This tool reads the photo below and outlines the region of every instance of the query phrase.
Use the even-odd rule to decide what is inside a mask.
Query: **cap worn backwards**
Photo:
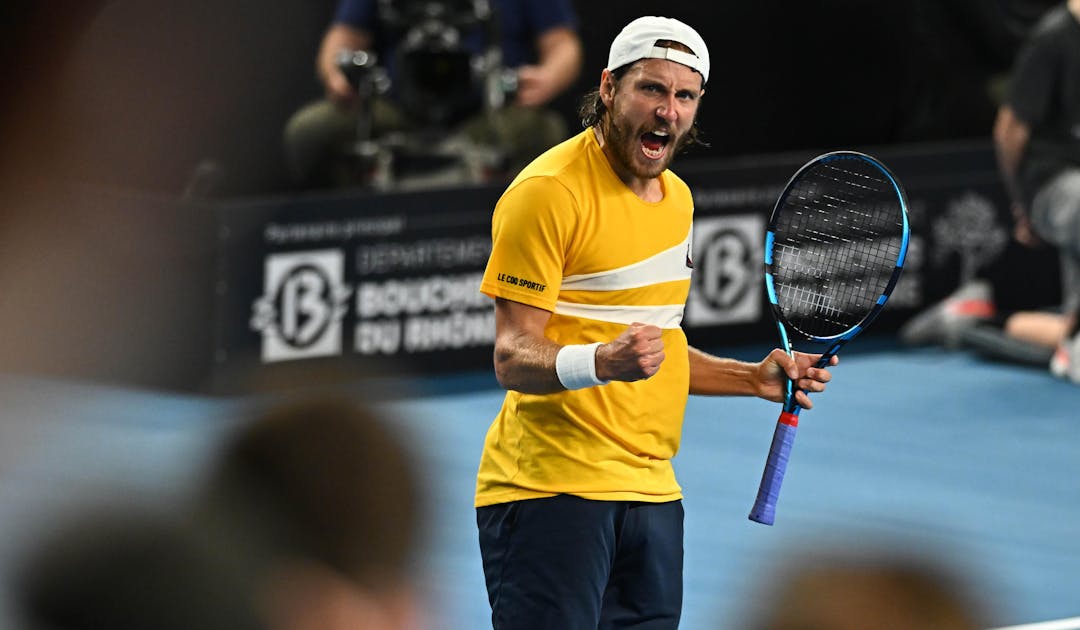
[[[708,79],[710,66],[708,50],[703,39],[694,29],[679,20],[656,16],[644,16],[631,22],[615,37],[610,48],[607,69],[612,70],[641,59],[652,58],[667,59],[687,66],[701,74],[706,83]],[[690,49],[691,53],[655,45],[660,40],[676,42]]]

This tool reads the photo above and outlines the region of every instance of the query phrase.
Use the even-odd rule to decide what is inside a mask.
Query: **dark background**
[[[4,59],[16,62],[4,82],[10,93],[2,105],[6,153],[5,165],[52,177],[179,194],[201,161],[213,158],[225,171],[220,191],[227,195],[290,193],[282,162],[281,130],[290,113],[321,93],[313,72],[313,56],[334,8],[333,0],[192,0],[180,3],[151,0],[43,2],[8,0],[2,10]],[[711,3],[685,1],[600,3],[576,0],[586,52],[582,77],[554,106],[575,127],[578,96],[597,83],[611,39],[626,22],[640,15],[657,14],[679,18],[696,27],[709,44],[714,72],[699,116],[711,148],[695,150],[687,159],[721,158],[779,151],[865,146],[988,136],[999,91],[1025,29],[1051,3],[1044,0],[905,0],[883,3],[848,0],[791,3],[781,0]]]
[[[218,191],[238,212],[263,205],[303,206],[319,196],[295,195],[284,172],[280,134],[287,119],[299,106],[321,94],[313,72],[315,50],[333,11],[333,0],[112,0],[58,1],[5,0],[0,13],[0,227],[0,370],[68,375],[155,386],[198,388],[206,378],[221,291],[219,199],[203,203],[183,195],[201,164],[211,160],[219,166]],[[578,83],[554,105],[575,128],[577,98],[598,81],[612,37],[631,19],[648,13],[677,17],[695,26],[709,42],[713,71],[699,117],[711,148],[696,150],[675,164],[679,173],[716,172],[725,163],[766,164],[774,153],[914,146],[976,139],[992,174],[989,133],[999,92],[1024,31],[1050,2],[989,0],[904,0],[889,3],[843,0],[804,3],[763,0],[706,4],[690,1],[593,3],[577,0],[585,51],[584,71]],[[953,165],[940,169],[950,190],[956,183]]]

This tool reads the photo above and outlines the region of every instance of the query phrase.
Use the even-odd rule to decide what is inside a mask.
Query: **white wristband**
[[[608,382],[599,379],[596,374],[595,355],[600,342],[589,344],[564,346],[558,351],[556,359],[556,373],[561,384],[568,390],[572,390],[601,385]]]

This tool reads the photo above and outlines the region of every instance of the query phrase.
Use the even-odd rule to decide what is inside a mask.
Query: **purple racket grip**
[[[755,503],[749,516],[750,520],[767,525],[773,525],[775,518],[775,509],[789,458],[790,451],[797,431],[798,419],[798,406],[795,412],[782,412],[778,421]]]

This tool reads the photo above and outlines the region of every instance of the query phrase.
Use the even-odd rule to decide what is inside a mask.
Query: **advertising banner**
[[[490,248],[490,216],[503,187],[482,187],[388,194],[362,193],[332,197],[291,198],[222,205],[219,210],[219,254],[216,365],[221,372],[268,372],[291,366],[345,361],[366,373],[387,374],[489,369],[494,337],[493,303],[477,291]],[[787,180],[811,154],[792,154],[744,163],[690,163],[676,170],[694,191],[695,221],[692,248],[694,275],[683,324],[692,343],[704,347],[771,340],[772,324],[763,294],[762,271],[763,234],[771,208]],[[875,330],[894,328],[921,307],[939,299],[1000,257],[1009,240],[1008,210],[989,145],[880,151],[874,155],[888,164],[906,186],[912,232],[905,273]]]

